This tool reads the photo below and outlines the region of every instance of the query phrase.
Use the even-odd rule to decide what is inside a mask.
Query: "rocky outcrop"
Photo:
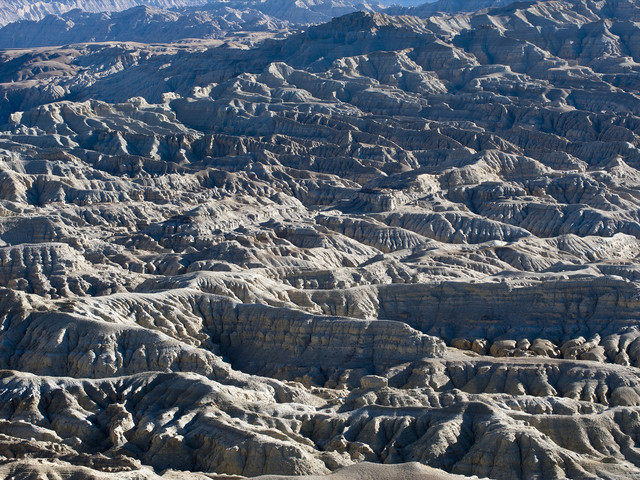
[[[24,478],[41,475],[80,478],[196,478],[276,475],[337,478],[448,478],[455,475],[495,478],[637,478],[640,399],[639,267],[640,243],[637,30],[640,14],[635,2],[520,2],[475,13],[418,16],[354,13],[260,43],[263,16],[244,38],[237,32],[222,40],[153,44],[117,42],[2,51],[0,62],[0,369],[0,476]],[[351,4],[262,2],[265,15],[293,15],[301,22],[315,22],[322,11],[340,12]],[[122,16],[141,25],[179,25],[186,13],[144,10],[101,16],[105,25]],[[250,17],[234,18],[233,8],[209,30],[241,28]],[[222,6],[211,6],[202,25]]]

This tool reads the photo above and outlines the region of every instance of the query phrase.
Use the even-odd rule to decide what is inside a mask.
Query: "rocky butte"
[[[34,479],[363,479],[640,479],[640,0],[562,0],[482,3],[484,10],[469,11],[468,1],[332,15],[341,5],[281,1],[282,8],[232,5],[225,18],[192,2],[171,2],[182,10],[135,9],[130,12],[61,16],[80,25],[69,44],[0,49],[0,478]],[[97,17],[112,35],[130,32],[136,40],[108,36],[96,43],[81,36]],[[302,11],[336,17],[304,26]],[[60,22],[49,18],[28,24],[34,32]],[[185,39],[180,32],[206,32],[206,38]],[[177,36],[158,42],[164,25]]]

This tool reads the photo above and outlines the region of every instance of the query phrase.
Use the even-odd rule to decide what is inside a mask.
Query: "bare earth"
[[[243,477],[382,480],[395,478],[446,479],[461,476],[497,479],[640,479],[640,24],[640,2],[627,0],[525,2],[482,12],[424,17],[353,13],[276,40],[277,32],[240,32],[226,39],[162,43],[108,42],[0,51],[0,363],[0,478],[235,479]]]

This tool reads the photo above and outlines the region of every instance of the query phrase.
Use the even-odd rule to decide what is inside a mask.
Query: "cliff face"
[[[640,426],[640,268],[640,159],[639,6],[633,1],[519,3],[476,13],[421,17],[355,12],[275,41],[235,37],[223,46],[199,41],[170,44],[96,43],[1,52],[0,59],[0,308],[0,476],[84,478],[192,478],[273,475],[339,478],[453,478],[457,475],[497,479],[638,478]]]

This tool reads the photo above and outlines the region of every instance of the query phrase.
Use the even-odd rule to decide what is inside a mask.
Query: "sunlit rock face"
[[[231,478],[282,475],[286,478],[368,479],[372,478],[619,479],[640,478],[640,266],[640,74],[640,5],[632,1],[517,3],[481,12],[424,17],[356,12],[278,39],[233,36],[224,43],[196,41],[171,44],[97,43],[0,52],[0,386],[0,475],[9,478]]]

